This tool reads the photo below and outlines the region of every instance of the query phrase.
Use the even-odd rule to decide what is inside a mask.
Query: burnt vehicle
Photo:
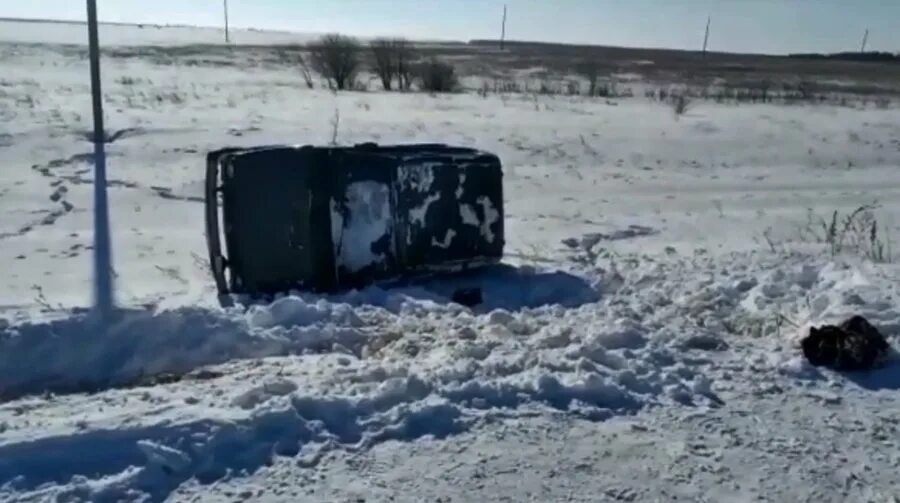
[[[474,149],[437,144],[392,145],[362,144],[350,147],[274,146],[220,149],[207,154],[205,200],[207,241],[211,268],[219,294],[271,294],[295,289],[325,292],[361,287],[383,280],[473,269],[501,261],[504,241],[502,169],[498,156]]]

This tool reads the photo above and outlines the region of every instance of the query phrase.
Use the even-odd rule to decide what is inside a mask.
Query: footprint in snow
[[[265,402],[274,397],[287,395],[297,390],[298,388],[297,383],[283,379],[278,379],[264,383],[260,386],[252,388],[234,399],[233,404],[244,409],[250,409],[254,408],[258,405]]]

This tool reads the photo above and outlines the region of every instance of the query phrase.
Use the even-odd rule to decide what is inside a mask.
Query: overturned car
[[[382,146],[363,143],[352,147],[272,146],[220,149],[207,154],[205,196],[206,230],[211,270],[220,294],[269,294],[297,289],[325,292],[360,287],[382,280],[469,269],[498,262],[504,253],[504,223],[501,161],[495,155],[474,149],[435,144]]]

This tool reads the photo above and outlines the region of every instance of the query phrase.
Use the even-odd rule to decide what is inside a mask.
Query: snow
[[[900,129],[895,110],[823,106],[725,105],[700,102],[678,120],[662,105],[637,98],[606,101],[572,97],[505,96],[338,93],[305,90],[294,71],[236,52],[230,65],[188,66],[164,51],[104,60],[108,125],[118,136],[108,150],[117,298],[124,308],[113,323],[101,325],[83,309],[90,303],[91,206],[90,107],[85,61],[57,46],[1,44],[6,72],[0,88],[0,261],[7,266],[0,294],[0,501],[331,501],[654,500],[889,501],[900,482],[897,450],[900,376],[897,354],[874,372],[844,375],[810,367],[796,349],[805,328],[860,313],[878,326],[895,347],[900,343],[900,268],[800,240],[798,228],[808,225],[808,209],[826,217],[879,199],[878,218],[887,237],[898,235]],[[201,208],[204,152],[227,145],[328,143],[335,108],[341,110],[340,137],[348,143],[438,141],[497,152],[504,164],[506,263],[480,271],[324,296],[298,292],[230,308],[219,307],[207,265]],[[333,219],[344,266],[353,269],[378,261],[371,245],[384,236],[388,193],[372,181],[351,184],[348,214]],[[490,230],[500,216],[481,202],[463,220]],[[455,290],[480,287],[485,303],[472,309],[451,302]]]
[[[410,223],[416,225],[424,227],[427,214],[429,209],[432,204],[440,199],[440,193],[434,193],[428,195],[420,206],[413,208],[409,210],[410,219]]]
[[[399,181],[404,188],[410,188],[419,192],[424,193],[430,192],[435,179],[434,170],[435,166],[431,163],[420,163],[412,164],[408,163],[401,166],[398,172]]]
[[[461,220],[463,224],[474,226],[480,226],[480,222],[478,218],[472,205],[466,204],[460,204],[460,210]]]
[[[496,237],[490,227],[499,221],[499,213],[493,206],[490,200],[487,197],[483,196],[476,201],[482,208],[484,218],[480,225],[481,234],[488,242],[493,243]]]
[[[93,395],[66,395],[23,398],[0,406],[5,432],[0,444],[0,480],[8,481],[7,490],[38,499],[51,487],[57,496],[83,490],[82,476],[93,484],[85,499],[114,499],[135,490],[160,499],[188,479],[204,483],[221,478],[240,484],[242,470],[275,476],[264,468],[274,460],[280,470],[297,469],[295,464],[278,461],[298,457],[307,469],[334,470],[326,460],[336,452],[365,453],[391,441],[414,444],[426,439],[460,439],[495,430],[497,422],[541,424],[559,414],[582,421],[600,421],[626,416],[657,430],[666,428],[674,407],[710,417],[733,397],[769,385],[831,401],[845,394],[858,400],[868,387],[900,385],[896,371],[888,367],[857,383],[807,368],[800,377],[790,342],[791,330],[740,306],[764,284],[742,292],[730,285],[744,277],[767,277],[785,293],[799,286],[809,298],[833,291],[835,284],[847,286],[834,299],[844,299],[861,288],[845,279],[855,277],[878,285],[859,312],[880,324],[895,342],[900,331],[900,312],[883,301],[896,295],[897,282],[875,277],[869,265],[853,260],[774,257],[762,252],[733,256],[686,257],[661,264],[650,260],[621,266],[621,281],[599,281],[602,297],[565,308],[557,302],[480,313],[440,300],[412,297],[410,291],[364,292],[324,300],[291,296],[241,312],[206,313],[215,329],[187,323],[192,329],[174,330],[165,321],[147,322],[148,330],[123,330],[105,342],[119,340],[118,355],[103,354],[94,361],[115,361],[125,354],[152,362],[205,353],[189,337],[215,339],[233,332],[221,358],[211,380],[103,392]],[[40,375],[40,362],[59,362],[64,354],[89,364],[90,352],[108,345],[88,343],[98,332],[84,331],[75,339],[60,338],[61,329],[41,324],[40,331],[17,336],[49,342],[42,353],[5,348],[2,354],[20,354],[18,375]],[[798,322],[807,321],[802,297],[772,298]],[[84,367],[55,368],[52,374],[84,381]],[[849,304],[837,300],[821,316],[838,316]],[[86,465],[79,454],[89,446],[99,453]],[[896,404],[892,393],[873,392],[883,404]],[[748,337],[744,331],[759,324],[760,335]],[[754,405],[743,397],[740,408]],[[164,468],[165,483],[156,481]]]
[[[339,254],[337,254],[337,266],[345,268],[351,272],[355,272],[384,261],[384,255],[374,251],[373,246],[388,234],[391,226],[390,201],[390,189],[388,185],[372,181],[351,183],[347,188],[345,196],[346,200],[343,205],[347,213],[345,217],[334,210],[334,205],[332,205],[332,220],[342,224],[337,235],[333,234],[337,224],[332,223],[332,238],[335,243],[339,243]]]
[[[401,187],[412,189],[418,192],[426,194],[425,198],[420,205],[409,210],[409,224],[421,228],[425,227],[427,215],[431,205],[440,199],[440,192],[430,193],[434,182],[434,166],[430,163],[417,163],[415,164],[407,164],[401,167],[398,173],[398,177]],[[407,233],[407,243],[411,245],[413,237],[413,232]]]

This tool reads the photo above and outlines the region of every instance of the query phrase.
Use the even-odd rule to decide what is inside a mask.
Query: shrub
[[[593,96],[597,95],[598,87],[597,85],[599,80],[601,67],[597,61],[593,60],[585,60],[576,65],[575,71],[587,80],[589,85],[588,95]]]
[[[806,225],[799,230],[801,241],[828,245],[831,255],[850,253],[858,255],[876,262],[890,262],[892,258],[891,242],[883,227],[879,223],[875,213],[878,204],[873,203],[858,207],[846,215],[841,215],[838,210],[833,211],[830,218],[826,219],[809,211]]]
[[[399,90],[409,90],[412,81],[410,63],[413,58],[413,51],[410,43],[403,39],[388,39],[382,38],[373,40],[369,45],[373,58],[373,64],[372,69],[380,80],[384,89],[388,91],[392,90],[395,79]]]
[[[676,116],[679,117],[683,115],[688,109],[691,102],[690,98],[688,98],[686,94],[678,94],[676,95],[671,95],[669,102]]]
[[[451,64],[436,59],[432,59],[419,67],[419,78],[422,91],[433,93],[455,92],[458,88],[459,84],[455,69]]]
[[[481,81],[481,86],[478,90],[478,95],[482,97],[482,98],[486,98],[490,91],[490,86],[486,79]]]
[[[338,34],[327,34],[309,46],[311,63],[314,69],[329,81],[329,85],[334,89],[339,90],[347,89],[353,86],[360,64],[360,53],[361,47],[357,39]]]
[[[875,98],[874,102],[876,107],[879,109],[885,110],[889,108],[891,104],[891,99],[885,96],[880,96]]]
[[[297,58],[299,63],[304,81],[309,90],[314,88],[314,84],[311,72],[309,66],[306,62],[306,60],[302,54],[298,54]]]
[[[522,88],[520,84],[514,80],[498,79],[494,79],[493,84],[493,92],[496,94],[510,93],[511,94],[518,93],[522,93]]]

